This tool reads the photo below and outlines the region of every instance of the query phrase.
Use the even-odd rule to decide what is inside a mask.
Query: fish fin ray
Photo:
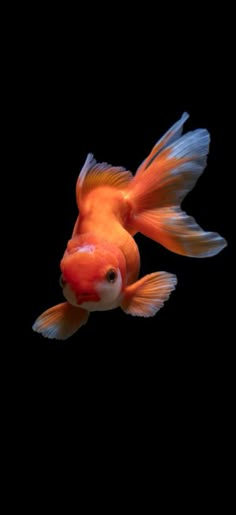
[[[107,163],[97,163],[92,154],[88,154],[87,158],[79,175],[76,187],[76,191],[77,201],[83,195],[87,193],[91,190],[100,186],[108,185],[114,188],[121,189],[125,188],[129,183],[133,177],[131,172],[122,167],[114,167]]]
[[[145,276],[126,288],[124,299],[121,305],[122,308],[125,312],[134,316],[150,317],[155,315],[163,305],[165,301],[169,298],[171,291],[174,290],[177,283],[177,279],[175,275],[165,272],[156,272]]]
[[[147,210],[137,215],[136,224],[139,229],[143,234],[157,242],[173,252],[190,257],[211,257],[217,254],[227,245],[226,240],[217,233],[205,231],[197,224],[193,217],[189,216],[177,206],[173,206],[152,210]]]
[[[151,151],[149,155],[141,164],[137,170],[136,176],[140,174],[146,170],[162,150],[179,138],[181,136],[183,129],[184,122],[189,118],[189,114],[186,112],[184,112],[179,120],[173,125],[170,128],[158,141],[154,146]]]
[[[75,223],[72,234],[71,239],[75,237],[79,234],[79,214],[78,216]]]
[[[134,232],[140,232],[160,243],[170,250],[186,256],[202,257],[213,256],[222,250],[227,243],[219,234],[212,232],[204,232],[193,219],[181,210],[181,204],[188,192],[192,190],[205,168],[209,151],[210,135],[206,129],[199,129],[188,132],[181,136],[182,124],[181,119],[175,126],[177,130],[169,132],[168,141],[163,140],[164,146],[158,147],[148,157],[145,165],[136,174],[127,189],[125,196],[130,208],[128,223]],[[183,114],[182,121],[186,120],[187,115]]]
[[[167,205],[171,205],[180,204],[189,191],[194,187],[198,179],[205,169],[209,149],[210,137],[208,131],[204,129],[197,129],[182,136],[171,144],[164,148],[143,172],[135,175],[133,180],[129,186],[127,196],[135,213],[146,209],[150,209]]]
[[[87,311],[73,306],[67,302],[65,302],[50,308],[44,312],[38,317],[33,325],[32,329],[37,332],[50,339],[66,340],[71,336],[83,325],[87,322],[89,314]]]

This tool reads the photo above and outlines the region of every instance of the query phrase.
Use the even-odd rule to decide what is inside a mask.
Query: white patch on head
[[[94,245],[85,245],[81,247],[78,247],[77,252],[82,253],[91,253],[93,252],[95,248]]]
[[[104,280],[96,284],[95,288],[100,298],[100,300],[96,302],[85,302],[79,306],[89,311],[104,311],[113,309],[119,306],[121,301],[122,281],[120,270],[116,270],[117,275],[116,279],[114,283],[109,283],[104,277]]]

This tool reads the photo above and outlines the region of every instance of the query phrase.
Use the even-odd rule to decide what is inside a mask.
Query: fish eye
[[[59,283],[62,288],[65,286],[66,282],[64,279],[62,273],[59,279]]]
[[[106,274],[106,278],[109,283],[114,283],[117,277],[117,274],[115,270],[114,269],[110,269]]]

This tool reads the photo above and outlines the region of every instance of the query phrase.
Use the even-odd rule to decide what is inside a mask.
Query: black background
[[[226,61],[215,42],[196,39],[190,30],[184,33],[183,41],[174,42],[170,53],[164,41],[155,39],[151,31],[140,37],[140,28],[133,23],[131,34],[128,20],[119,39],[114,27],[89,42],[76,31],[65,37],[58,27],[41,33],[31,34],[32,48],[26,38],[24,51],[20,50],[19,56],[21,79],[17,100],[20,107],[19,132],[23,139],[21,146],[24,198],[22,209],[25,218],[22,244],[24,277],[21,325],[19,356],[27,377],[37,378],[39,390],[45,381],[54,382],[60,387],[66,379],[75,381],[77,387],[92,389],[99,385],[109,390],[110,381],[118,391],[128,384],[141,391],[144,384],[149,386],[149,394],[159,395],[159,391],[172,391],[197,392],[205,390],[214,383],[220,389],[220,377],[225,374],[232,339],[229,329],[229,298],[231,241],[232,237],[229,226],[229,168],[227,164],[228,153],[228,113],[230,106]],[[118,309],[112,312],[93,313],[85,326],[67,342],[50,341],[33,332],[31,327],[36,317],[49,307],[63,301],[58,281],[60,273],[59,263],[72,230],[77,214],[75,199],[75,182],[88,152],[92,152],[97,160],[124,166],[134,172],[157,140],[181,115],[183,111],[189,111],[190,117],[185,126],[185,130],[206,127],[211,133],[211,145],[207,168],[194,189],[184,201],[184,209],[194,216],[203,229],[217,231],[227,239],[229,246],[214,258],[198,260],[175,255],[141,235],[136,236],[141,256],[141,275],[164,269],[178,276],[178,286],[165,306],[154,318],[146,319],[128,316]]]
[[[115,6],[108,21],[105,17],[96,21],[96,14],[92,5],[90,16],[61,12],[27,13],[27,23],[19,25],[20,35],[14,46],[12,98],[16,106],[13,121],[18,146],[15,150],[18,165],[13,189],[20,200],[13,227],[14,258],[13,277],[14,302],[7,346],[10,354],[8,383],[13,389],[14,439],[21,424],[27,447],[34,437],[33,447],[43,451],[44,441],[55,450],[55,463],[59,463],[62,447],[70,448],[70,435],[74,436],[71,453],[84,448],[87,436],[95,454],[103,447],[122,453],[122,442],[133,450],[134,459],[138,460],[141,452],[150,453],[162,451],[169,453],[176,477],[184,455],[186,472],[198,462],[203,473],[205,467],[220,474],[219,460],[223,460],[231,425],[233,378],[232,370],[234,345],[233,314],[233,274],[231,264],[233,230],[230,226],[232,181],[232,148],[229,143],[232,98],[230,94],[232,64],[228,64],[227,29],[222,39],[222,12],[216,24],[216,5],[213,19],[205,20],[205,11],[184,13],[188,21],[148,10],[130,15],[125,11],[117,21],[120,6]],[[59,263],[76,219],[75,182],[88,152],[93,152],[97,160],[124,166],[134,172],[156,141],[181,115],[184,110],[191,114],[184,130],[206,127],[211,133],[211,145],[207,168],[195,188],[184,201],[184,209],[193,216],[204,229],[218,232],[228,240],[228,247],[214,258],[198,260],[175,255],[141,235],[136,236],[141,256],[141,275],[160,270],[172,272],[178,276],[178,286],[162,310],[153,318],[145,319],[128,316],[120,310],[91,314],[89,322],[67,342],[50,341],[33,332],[31,328],[37,316],[49,307],[63,301],[59,284]]]

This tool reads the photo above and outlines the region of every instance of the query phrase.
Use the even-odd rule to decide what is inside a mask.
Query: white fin
[[[183,129],[184,122],[189,118],[189,114],[186,112],[184,112],[179,120],[174,124],[171,127],[158,141],[155,145],[147,158],[142,162],[137,171],[136,175],[143,171],[147,169],[150,165],[156,158],[162,150],[175,141],[181,136]]]

